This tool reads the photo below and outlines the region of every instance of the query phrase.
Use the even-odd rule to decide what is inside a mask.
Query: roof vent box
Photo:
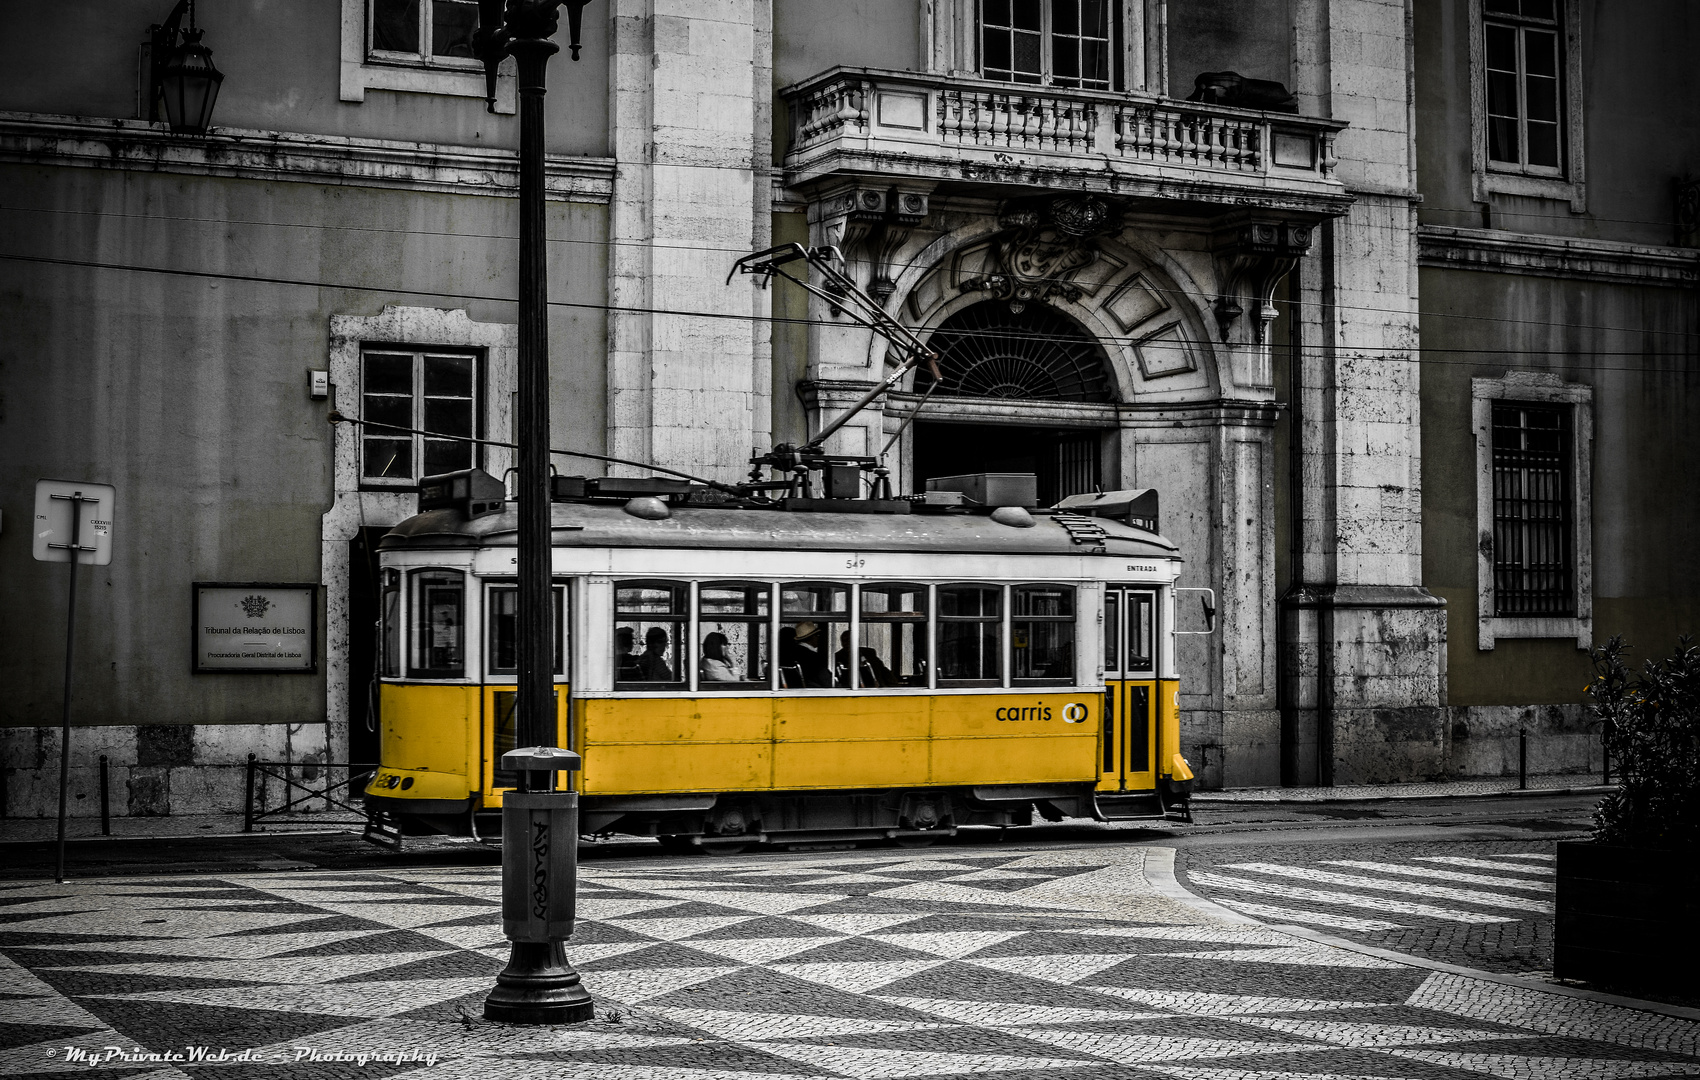
[[[418,511],[422,513],[435,510],[457,509],[469,519],[501,511],[505,508],[506,492],[502,482],[484,470],[477,468],[425,477],[421,480],[418,497]]]
[[[1054,508],[1082,515],[1108,518],[1121,521],[1149,532],[1157,533],[1158,503],[1158,491],[1154,489],[1127,489],[1115,491],[1072,495],[1057,502]]]
[[[976,503],[989,506],[1004,506],[1037,507],[1037,476],[1032,473],[976,473],[927,479],[925,483],[928,492],[957,492]]]

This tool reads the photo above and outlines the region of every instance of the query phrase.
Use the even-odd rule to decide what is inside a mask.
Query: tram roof
[[[892,551],[947,554],[1084,555],[1180,560],[1179,546],[1161,536],[1109,519],[1033,512],[1034,528],[1002,526],[984,514],[868,514],[677,506],[669,518],[650,520],[628,515],[620,504],[553,503],[553,544],[558,547],[593,548],[695,548],[768,550]],[[501,512],[468,519],[453,509],[427,511],[396,525],[379,543],[386,550],[516,545],[517,511],[511,507]]]

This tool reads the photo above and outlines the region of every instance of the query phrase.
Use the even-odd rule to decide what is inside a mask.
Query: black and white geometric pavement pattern
[[[1700,1023],[1411,966],[1209,916],[1153,888],[1168,871],[1172,850],[1122,849],[920,853],[874,852],[584,866],[578,925],[568,951],[599,1006],[595,1022],[561,1028],[513,1028],[476,1019],[508,951],[500,933],[496,868],[315,872],[0,885],[0,1076],[219,1076],[724,1080],[995,1076],[1005,1080],[1344,1080],[1361,1077],[1451,1080],[1700,1076]],[[215,1065],[162,1057],[222,1051],[249,1058]],[[128,1053],[92,1064],[66,1055],[106,1055],[108,1046]]]
[[[1192,892],[1266,924],[1302,926],[1369,945],[1503,974],[1545,974],[1551,971],[1555,872],[1552,845],[1526,841],[1485,841],[1469,845],[1468,854],[1451,842],[1401,842],[1287,845],[1279,855],[1249,854],[1242,848],[1190,849],[1178,861],[1181,880]]]

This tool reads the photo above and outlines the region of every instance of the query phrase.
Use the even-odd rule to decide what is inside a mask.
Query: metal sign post
[[[67,625],[62,714],[55,873],[56,882],[64,882],[70,727],[70,705],[72,692],[77,565],[108,565],[111,560],[111,535],[116,489],[109,485],[87,484],[43,479],[37,482],[33,533],[32,554],[37,561],[69,563]]]

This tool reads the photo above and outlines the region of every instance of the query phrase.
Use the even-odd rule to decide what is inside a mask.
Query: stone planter
[[[1558,843],[1554,968],[1555,977],[1628,990],[1693,992],[1700,968],[1700,857],[1691,852],[1653,851],[1578,841]]]

